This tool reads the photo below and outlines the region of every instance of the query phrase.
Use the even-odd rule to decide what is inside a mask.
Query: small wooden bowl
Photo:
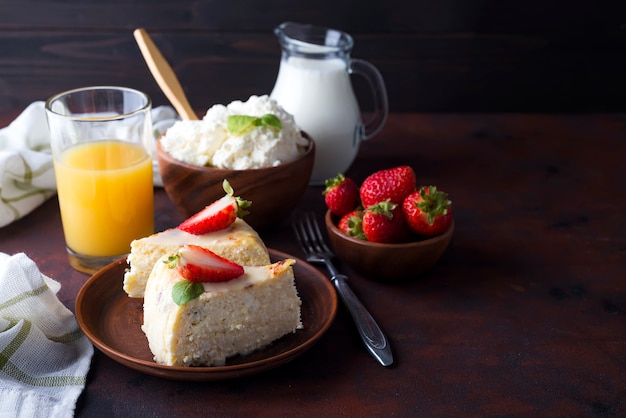
[[[222,185],[224,179],[228,180],[234,190],[234,195],[253,202],[244,218],[254,229],[264,229],[275,225],[288,216],[304,194],[311,177],[315,153],[315,143],[309,136],[303,133],[309,144],[304,155],[296,160],[274,167],[244,170],[223,169],[191,165],[173,158],[161,146],[160,141],[157,141],[157,158],[163,186],[172,202],[185,217],[190,217],[225,194]]]
[[[452,237],[454,229],[454,222],[444,234],[435,237],[407,243],[395,244],[389,244],[375,243],[348,236],[337,228],[338,218],[328,210],[325,217],[325,222],[330,242],[338,258],[364,277],[375,280],[386,281],[404,281],[412,279],[422,274],[433,266],[445,251]]]

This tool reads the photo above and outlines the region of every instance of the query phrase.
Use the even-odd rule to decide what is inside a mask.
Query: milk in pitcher
[[[285,110],[293,115],[298,126],[310,135],[316,143],[316,159],[311,180],[311,184],[323,184],[324,180],[345,172],[351,165],[357,153],[363,130],[360,110],[355,97],[345,61],[339,58],[318,60],[293,56],[282,60],[276,82],[271,95]]]
[[[366,61],[349,57],[354,41],[349,34],[334,29],[293,22],[284,22],[273,31],[278,36],[282,52],[278,76],[271,95],[287,112],[291,113],[299,127],[310,135],[316,144],[315,162],[310,183],[314,185],[323,185],[325,180],[334,177],[339,173],[346,174],[357,154],[361,142],[376,134],[384,125],[388,112],[388,104],[384,81],[376,67]],[[351,83],[351,75],[363,76],[368,82],[374,101],[374,117],[365,123],[362,122],[360,108]]]

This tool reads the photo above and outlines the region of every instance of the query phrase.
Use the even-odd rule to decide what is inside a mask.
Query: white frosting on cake
[[[228,228],[203,235],[194,235],[174,228],[131,242],[131,251],[127,259],[130,268],[124,274],[124,291],[131,297],[140,298],[144,296],[145,285],[152,270],[157,260],[167,253],[173,253],[184,244],[194,244],[209,249],[219,255],[245,266],[266,265],[270,263],[269,253],[258,233],[243,220],[239,218]]]

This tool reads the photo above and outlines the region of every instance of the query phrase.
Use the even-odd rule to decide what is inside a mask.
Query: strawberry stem
[[[389,198],[384,201],[382,201],[368,207],[367,210],[371,212],[371,213],[383,215],[389,219],[393,219],[393,215],[392,211],[398,206],[396,204],[391,202]]]
[[[173,269],[177,267],[179,261],[180,255],[178,251],[174,254],[172,254],[165,260],[163,260],[163,263],[167,264],[167,265],[169,269]]]
[[[223,182],[222,187],[223,185],[223,190],[225,191],[227,195],[232,196],[234,195],[234,191],[227,179],[224,179]]]
[[[252,203],[251,201],[245,200],[239,197],[235,197],[237,208],[237,217],[241,218],[250,213],[246,209],[250,207]],[[222,186],[224,190],[228,196],[234,196],[234,190],[228,180],[224,178]]]
[[[447,198],[448,194],[442,191],[438,191],[436,186],[420,187],[420,197],[423,199],[415,205],[426,214],[429,225],[433,225],[436,217],[442,215],[446,215],[448,212],[448,208],[451,204],[451,201]]]
[[[341,173],[339,173],[336,177],[330,178],[325,180],[325,190],[321,193],[324,194],[328,193],[328,191],[336,186],[340,185],[344,182],[345,178],[345,176]]]
[[[348,218],[348,234],[353,237],[364,240],[367,240],[363,230],[362,221],[362,217],[358,215],[353,215]]]

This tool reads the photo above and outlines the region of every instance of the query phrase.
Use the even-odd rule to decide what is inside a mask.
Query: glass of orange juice
[[[60,210],[69,261],[75,269],[91,274],[108,264],[128,254],[132,240],[152,234],[154,230],[154,201],[153,196],[151,99],[140,91],[122,87],[98,86],[77,89],[61,93],[47,100],[45,107],[50,134]]]

